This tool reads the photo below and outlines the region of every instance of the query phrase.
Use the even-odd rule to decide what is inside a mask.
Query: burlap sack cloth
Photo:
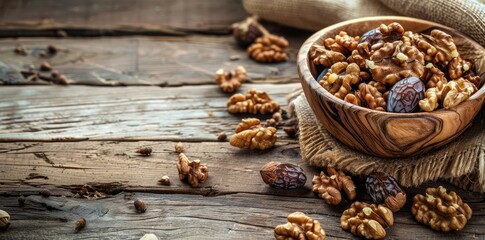
[[[302,157],[311,165],[320,167],[331,166],[348,171],[355,174],[368,174],[377,170],[386,172],[392,175],[404,186],[417,186],[424,182],[440,179],[446,179],[458,187],[477,192],[485,192],[485,110],[481,110],[475,119],[471,127],[453,142],[439,149],[420,156],[395,159],[386,159],[370,156],[351,149],[338,141],[322,126],[313,113],[300,89],[289,96],[290,106],[290,113],[299,119],[300,138],[299,138]],[[435,21],[457,29],[473,38],[485,47],[485,5],[477,1],[469,0],[446,1],[432,0],[427,1],[417,0],[354,0],[350,1],[334,0],[244,0],[244,5],[249,12],[254,13],[263,18],[294,27],[316,30],[340,21],[366,16],[383,15],[405,15]]]

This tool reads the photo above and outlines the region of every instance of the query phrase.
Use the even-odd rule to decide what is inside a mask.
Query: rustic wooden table
[[[311,192],[311,181],[302,189],[289,191],[272,189],[263,183],[259,174],[260,167],[271,160],[301,164],[310,178],[320,170],[306,165],[300,158],[298,140],[288,138],[280,129],[276,146],[268,151],[240,150],[216,139],[216,133],[224,131],[230,135],[242,116],[228,114],[225,105],[229,95],[222,93],[214,83],[213,74],[219,68],[231,69],[237,65],[246,66],[251,79],[242,89],[256,88],[268,91],[281,105],[286,106],[286,95],[299,86],[294,56],[300,45],[311,33],[272,25],[272,30],[287,37],[291,43],[291,57],[288,62],[279,64],[259,64],[248,59],[245,51],[238,48],[227,33],[230,23],[244,18],[246,14],[238,1],[119,1],[111,0],[87,4],[83,1],[18,1],[11,0],[0,3],[0,61],[14,70],[25,70],[46,60],[72,81],[68,87],[42,81],[28,82],[0,72],[0,129],[0,208],[11,213],[12,224],[8,230],[0,232],[0,239],[138,239],[146,233],[155,233],[160,239],[272,239],[274,226],[286,222],[286,216],[293,211],[303,211],[321,222],[329,238],[354,238],[351,234],[342,230],[339,221],[342,211],[351,203],[345,202],[338,207],[330,207]],[[438,233],[416,222],[410,212],[411,196],[404,208],[395,215],[395,225],[387,231],[389,239],[428,239],[485,238],[485,195],[457,189],[444,182],[432,182],[418,188],[407,188],[408,196],[424,192],[425,187],[443,185],[458,192],[474,211],[474,216],[464,229],[457,233]],[[200,187],[194,189],[179,180],[176,167],[177,155],[173,148],[177,141],[183,142],[188,157],[201,159],[209,165],[209,180]],[[85,183],[108,197],[96,200],[73,197]],[[145,200],[149,210],[142,214],[136,214],[132,202],[136,197]],[[44,58],[37,56],[50,43],[61,49],[57,55]],[[144,144],[154,149],[152,156],[145,157],[135,154],[135,150]],[[74,233],[74,222],[81,216],[87,220],[87,227],[79,233]],[[31,50],[28,56],[19,56],[12,52],[18,43]],[[163,175],[171,176],[171,186],[158,185],[157,180]],[[53,195],[45,199],[38,193],[47,188]],[[25,205],[20,207],[17,200],[20,195],[25,195]],[[59,38],[60,29],[70,36]]]

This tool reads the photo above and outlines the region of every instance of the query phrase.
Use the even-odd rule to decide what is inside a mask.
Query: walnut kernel
[[[226,72],[222,69],[220,69],[216,72],[215,79],[219,86],[224,92],[231,93],[235,91],[240,88],[241,84],[245,82],[247,79],[247,72],[245,68],[241,66],[237,66],[235,70],[232,72]]]
[[[413,199],[413,204],[411,210],[417,221],[429,225],[432,229],[445,232],[454,230],[457,231],[463,229],[472,216],[472,211],[468,204],[462,202],[462,199],[455,192],[451,191],[448,193],[444,187],[440,186],[436,188],[428,188],[426,191],[426,196],[419,194],[415,195]]]
[[[322,229],[320,223],[316,220],[314,220],[301,212],[294,212],[288,216],[288,221],[286,224],[278,225],[274,231],[274,235],[277,240],[303,240],[307,239],[316,240],[322,240],[326,239],[326,235],[324,229]]]
[[[321,198],[328,204],[333,205],[337,205],[341,202],[342,198],[340,190],[344,190],[349,200],[353,200],[356,196],[355,185],[352,180],[350,176],[346,176],[343,171],[337,170],[332,167],[328,167],[327,170],[328,175],[322,171],[319,176],[314,176],[312,183],[313,184],[312,191],[317,194]]]
[[[310,52],[310,58],[315,65],[322,65],[325,67],[329,67],[338,62],[344,62],[346,58],[344,54],[326,49],[325,46],[324,46],[316,44],[311,47],[309,54]]]
[[[285,62],[288,58],[286,51],[289,45],[287,40],[283,37],[269,34],[268,35],[264,35],[256,39],[254,43],[247,49],[249,56],[253,59],[258,62]]]
[[[192,161],[188,159],[184,153],[180,153],[178,159],[177,167],[179,174],[179,179],[182,180],[187,179],[188,183],[193,187],[197,187],[201,183],[205,182],[208,177],[208,169],[206,163],[201,163],[199,159],[194,160]]]
[[[257,149],[264,150],[272,147],[276,141],[276,128],[272,127],[264,127],[260,125],[260,120],[255,118],[251,118],[247,119],[242,119],[241,124],[240,122],[236,128],[236,134],[233,135],[230,140],[230,145],[241,148]]]
[[[444,87],[441,93],[443,107],[446,109],[455,107],[462,102],[466,100],[478,90],[475,85],[467,80],[460,78],[461,79],[449,81]]]
[[[386,207],[381,205],[369,204],[357,201],[352,204],[349,209],[344,211],[341,217],[341,225],[342,229],[346,231],[350,231],[354,235],[363,237],[367,239],[380,239],[385,237],[386,233],[385,228],[393,225],[394,220],[392,211]]]
[[[239,93],[234,95],[228,100],[227,104],[227,108],[230,113],[240,113],[261,114],[265,114],[272,113],[277,111],[281,108],[278,103],[271,99],[268,93],[263,91],[259,91],[255,89],[251,89],[244,95]]]

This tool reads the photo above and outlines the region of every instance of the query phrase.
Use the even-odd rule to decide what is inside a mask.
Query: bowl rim
[[[439,114],[450,111],[455,111],[461,104],[449,109],[442,108],[429,112],[422,111],[422,112],[405,113],[387,112],[374,110],[350,103],[336,97],[323,88],[315,78],[311,72],[307,63],[308,57],[308,53],[312,45],[326,32],[352,24],[368,21],[393,21],[398,22],[402,20],[410,22],[420,22],[441,28],[447,31],[451,31],[455,34],[461,35],[473,44],[485,52],[485,48],[472,39],[468,36],[450,27],[431,21],[411,17],[397,16],[373,16],[371,17],[365,17],[348,20],[334,24],[319,30],[310,36],[302,45],[299,50],[297,57],[298,72],[300,76],[301,82],[306,81],[312,91],[316,91],[320,95],[341,106],[351,109],[356,109],[364,111],[389,115],[403,117],[415,117],[433,114]],[[465,101],[473,100],[478,98],[485,94],[485,83],[472,96]],[[319,86],[316,89],[314,83]],[[310,74],[302,74],[306,72]]]

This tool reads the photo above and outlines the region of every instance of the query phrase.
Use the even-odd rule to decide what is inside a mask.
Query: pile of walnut
[[[288,216],[288,221],[286,224],[278,225],[274,231],[274,235],[277,240],[303,240],[307,239],[316,240],[322,240],[326,239],[326,235],[319,222],[307,216],[301,212],[294,212]]]
[[[258,62],[268,63],[275,62],[282,62],[287,61],[288,57],[286,50],[289,45],[288,41],[283,37],[271,34],[258,22],[256,17],[253,16],[232,25],[233,31],[233,35],[237,43],[242,47],[246,48],[249,55],[252,59]]]
[[[432,111],[440,107],[448,109],[456,106],[470,97],[480,86],[480,77],[475,75],[473,64],[469,61],[462,59],[452,38],[449,34],[439,30],[432,30],[430,34],[408,32],[398,23],[390,23],[371,30],[361,36],[350,36],[345,32],[341,32],[333,38],[326,38],[323,45],[315,44],[310,50],[309,55],[312,62],[323,70],[317,79],[322,87],[336,97],[353,104],[380,111],[401,112]]]

